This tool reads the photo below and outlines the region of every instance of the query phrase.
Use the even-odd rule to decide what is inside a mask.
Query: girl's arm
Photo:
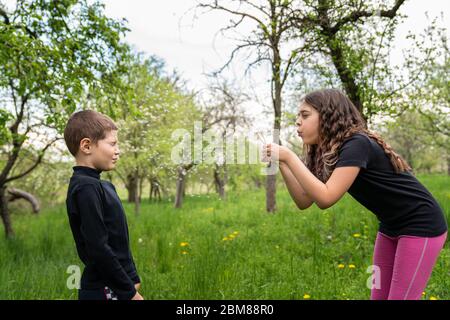
[[[313,201],[306,193],[293,174],[288,166],[284,161],[279,163],[280,170],[286,185],[291,196],[294,201],[299,209],[304,210],[312,205]]]
[[[280,162],[285,162],[300,185],[310,198],[316,203],[319,208],[324,209],[331,207],[334,204],[341,198],[350,187],[356,178],[360,170],[360,167],[341,167],[335,168],[328,181],[324,183],[314,176],[300,159],[290,150],[282,147],[284,149],[280,151],[285,155],[280,154]]]

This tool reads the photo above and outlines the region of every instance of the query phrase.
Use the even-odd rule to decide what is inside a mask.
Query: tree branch
[[[406,0],[397,0],[393,7],[389,10],[380,10],[368,11],[364,10],[360,11],[355,11],[351,13],[347,16],[343,18],[339,21],[333,26],[328,29],[333,34],[337,33],[343,25],[352,22],[356,22],[360,19],[364,17],[378,16],[392,19],[396,16],[397,12],[400,7]]]
[[[11,181],[16,180],[23,177],[28,174],[32,171],[40,164],[45,153],[48,148],[55,142],[62,139],[63,138],[59,137],[54,139],[45,146],[40,153],[34,164],[22,173],[12,177],[6,179],[4,183],[7,183]]]
[[[263,31],[265,30],[267,31],[264,24],[261,20],[254,16],[247,13],[233,10],[229,9],[225,7],[221,6],[220,6],[216,0],[214,5],[208,4],[199,4],[198,6],[201,8],[208,8],[212,10],[221,10],[232,14],[235,15],[248,18],[258,23],[263,29]]]
[[[3,8],[0,7],[0,15],[2,18],[3,16],[4,22],[6,25],[10,25],[10,21],[8,16],[6,12]]]

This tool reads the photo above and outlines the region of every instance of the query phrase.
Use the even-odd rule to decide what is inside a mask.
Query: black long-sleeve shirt
[[[70,180],[66,202],[70,225],[76,245],[78,254],[85,266],[81,280],[81,289],[100,289],[106,286],[112,289],[121,300],[131,299],[136,294],[135,284],[140,282],[129,246],[129,240],[128,227],[123,207],[113,184],[109,182],[100,180],[100,171],[87,167],[75,166],[73,175]]]

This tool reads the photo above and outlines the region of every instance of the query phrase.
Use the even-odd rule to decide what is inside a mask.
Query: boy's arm
[[[131,263],[132,261],[133,270],[130,270],[132,271],[127,273],[135,285],[136,290],[139,290],[141,280],[138,274],[137,270],[131,250],[130,249]],[[108,182],[110,186],[114,189],[114,190],[117,195],[117,191],[115,186],[110,182]],[[119,198],[118,194],[117,197]]]
[[[75,199],[81,218],[81,233],[86,244],[86,250],[89,258],[101,273],[108,287],[112,289],[121,300],[130,300],[135,296],[136,292],[134,284],[119,262],[116,256],[108,244],[108,233],[103,218],[102,199],[101,201],[100,187],[92,184],[84,185],[77,191]]]
[[[138,274],[137,270],[132,253],[130,251],[132,265],[133,267],[133,271],[129,275],[134,284],[140,284],[141,282],[141,280]]]

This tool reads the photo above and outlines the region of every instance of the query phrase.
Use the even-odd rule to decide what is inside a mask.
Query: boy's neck
[[[97,168],[91,163],[87,161],[85,161],[81,159],[76,159],[76,166],[79,166],[91,168],[97,170],[99,169]]]

